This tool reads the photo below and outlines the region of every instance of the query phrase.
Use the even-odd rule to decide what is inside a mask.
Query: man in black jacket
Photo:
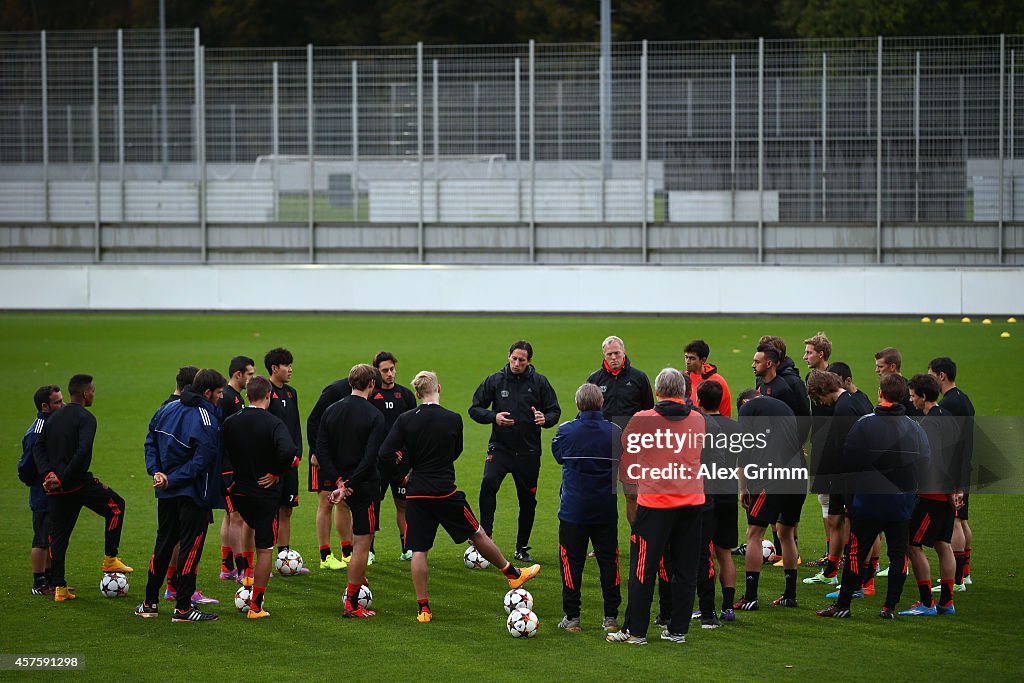
[[[546,378],[535,371],[531,363],[534,349],[527,341],[519,340],[510,347],[507,366],[486,378],[476,390],[469,411],[470,418],[479,423],[492,425],[479,499],[481,524],[488,536],[492,536],[497,493],[506,474],[512,474],[515,483],[519,505],[518,530],[515,557],[517,561],[533,563],[529,553],[529,539],[535,518],[536,494],[541,462],[540,429],[557,426],[561,413],[555,392]]]
[[[50,512],[51,533],[50,542],[52,584],[55,590],[55,602],[75,599],[75,595],[68,590],[65,575],[65,559],[70,537],[82,507],[87,507],[105,519],[105,555],[102,567],[103,572],[133,572],[132,568],[125,565],[117,555],[124,517],[125,501],[112,488],[102,483],[89,471],[97,425],[96,419],[86,408],[92,405],[95,392],[92,375],[77,374],[68,381],[70,401],[47,420],[32,449],[37,470],[42,476]]]
[[[280,494],[280,478],[290,467],[298,452],[284,423],[268,411],[272,386],[266,377],[254,376],[246,384],[246,393],[250,406],[235,413],[225,420],[221,432],[226,456],[231,458],[234,468],[234,475],[230,491],[238,513],[248,527],[254,531],[257,556],[253,578],[246,577],[245,584],[253,586],[247,617],[253,620],[270,615],[263,607],[263,600],[273,561],[274,527]]]
[[[374,616],[374,612],[358,605],[357,597],[364,580],[373,535],[379,528],[380,490],[378,469],[376,463],[379,448],[386,435],[384,416],[367,399],[376,388],[377,371],[367,363],[353,366],[348,378],[352,391],[351,395],[332,405],[324,413],[319,427],[316,450],[320,464],[321,490],[330,490],[329,501],[333,505],[345,499],[352,514],[353,551],[348,570],[345,606],[343,616],[359,618]]]

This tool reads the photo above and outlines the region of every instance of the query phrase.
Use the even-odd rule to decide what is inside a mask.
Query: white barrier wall
[[[802,267],[728,267],[714,268],[602,266],[563,267],[557,266],[131,266],[125,265],[59,266],[9,266],[0,268],[0,310],[148,310],[329,311],[652,313],[904,315],[1016,315],[1024,312],[1024,268]]]

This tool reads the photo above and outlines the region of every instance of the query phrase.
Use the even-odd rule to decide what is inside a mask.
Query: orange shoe
[[[366,618],[376,616],[376,612],[372,611],[361,606],[354,610],[347,607],[344,609],[343,616],[345,618]]]
[[[417,620],[421,623],[429,623],[432,619],[432,613],[428,610],[421,610],[417,615]]]
[[[258,612],[252,609],[247,612],[247,619],[259,619],[269,617],[270,613],[264,609],[260,608]]]
[[[65,586],[57,586],[54,595],[55,602],[67,601],[77,599],[77,596],[73,593]]]
[[[876,594],[875,583],[873,577],[868,583],[863,586],[863,592],[865,596],[872,596]]]
[[[112,556],[104,556],[102,567],[102,571],[105,573],[119,572],[117,573],[131,573],[134,571],[132,567],[128,566],[122,561],[120,557]]]
[[[520,576],[516,578],[509,578],[508,582],[511,589],[515,589],[520,587],[528,581],[535,577],[540,572],[540,565],[538,564],[531,565],[533,566],[520,568]]]

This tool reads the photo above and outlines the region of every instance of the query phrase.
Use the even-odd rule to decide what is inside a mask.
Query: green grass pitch
[[[785,337],[801,371],[802,339],[824,329],[834,342],[833,360],[849,361],[859,385],[874,394],[873,352],[889,344],[903,349],[905,375],[923,371],[931,357],[950,354],[960,366],[960,383],[982,415],[1021,415],[1020,333],[1012,325],[947,322],[943,327],[896,319],[841,319],[458,316],[0,314],[0,345],[5,351],[9,393],[0,410],[7,476],[3,478],[0,581],[0,653],[78,654],[85,657],[85,680],[167,679],[180,672],[200,681],[231,676],[263,680],[388,680],[445,676],[454,679],[750,680],[755,674],[770,679],[1018,679],[1023,671],[1017,654],[1024,594],[1017,565],[1022,533],[1017,521],[1024,510],[1021,496],[974,496],[972,503],[974,585],[958,598],[955,618],[878,620],[881,595],[854,602],[853,620],[819,620],[811,610],[826,606],[823,589],[799,584],[799,609],[762,609],[716,631],[693,630],[685,646],[654,640],[644,649],[604,643],[596,565],[589,563],[584,576],[583,633],[573,636],[555,628],[561,617],[556,515],[560,472],[547,447],[554,430],[546,431],[533,552],[545,569],[530,585],[541,624],[538,637],[522,643],[507,636],[501,600],[507,586],[496,570],[472,572],[461,565],[462,550],[441,533],[431,556],[432,624],[418,624],[408,564],[400,561],[392,504],[384,500],[377,563],[369,571],[379,617],[351,622],[340,617],[343,573],[318,571],[312,497],[305,495],[293,521],[293,545],[315,569],[306,577],[272,579],[266,598],[272,618],[249,623],[230,604],[235,585],[217,581],[220,513],[207,541],[198,587],[222,601],[220,622],[205,625],[170,624],[170,603],[161,603],[161,619],[141,620],[131,614],[142,594],[155,532],[156,507],[141,451],[149,418],[172,388],[176,368],[187,363],[225,370],[230,356],[243,353],[258,359],[272,346],[285,345],[296,355],[294,380],[304,420],[323,386],[384,348],[399,356],[399,382],[406,384],[420,368],[437,371],[444,405],[464,415],[467,448],[457,464],[458,480],[475,509],[488,429],[469,420],[466,410],[477,383],[504,364],[510,343],[522,337],[534,343],[536,368],[556,387],[565,420],[574,417],[573,392],[601,362],[600,343],[609,333],[624,337],[631,361],[653,377],[664,365],[682,366],[682,347],[693,338],[704,338],[734,393],[752,384],[750,361],[758,337],[767,332]],[[30,395],[42,383],[65,384],[76,371],[96,376],[98,433],[92,470],[128,499],[121,555],[136,568],[127,599],[105,599],[98,591],[102,548],[100,519],[83,511],[68,554],[68,577],[81,599],[62,605],[29,593],[31,528],[26,488],[13,476],[22,435],[33,418]],[[517,508],[510,478],[500,493],[495,536],[500,547],[511,553]],[[805,560],[822,551],[823,535],[817,502],[808,497],[799,534]],[[761,582],[762,602],[782,592],[782,570],[767,568]],[[622,514],[620,544],[627,572],[628,536]],[[904,592],[904,607],[917,598],[912,580]],[[800,568],[801,580],[815,570]]]

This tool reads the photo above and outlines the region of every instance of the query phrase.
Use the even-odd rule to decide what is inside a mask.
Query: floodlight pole
[[[600,76],[599,80],[600,100],[600,143],[601,173],[601,208],[600,212],[601,220],[604,221],[606,209],[605,204],[606,184],[611,175],[612,159],[612,97],[611,90],[612,82],[611,59],[611,0],[601,0],[600,15]]]
[[[161,150],[162,178],[166,178],[169,157],[168,138],[168,108],[167,75],[166,38],[165,0],[159,0],[159,50],[161,126]]]

